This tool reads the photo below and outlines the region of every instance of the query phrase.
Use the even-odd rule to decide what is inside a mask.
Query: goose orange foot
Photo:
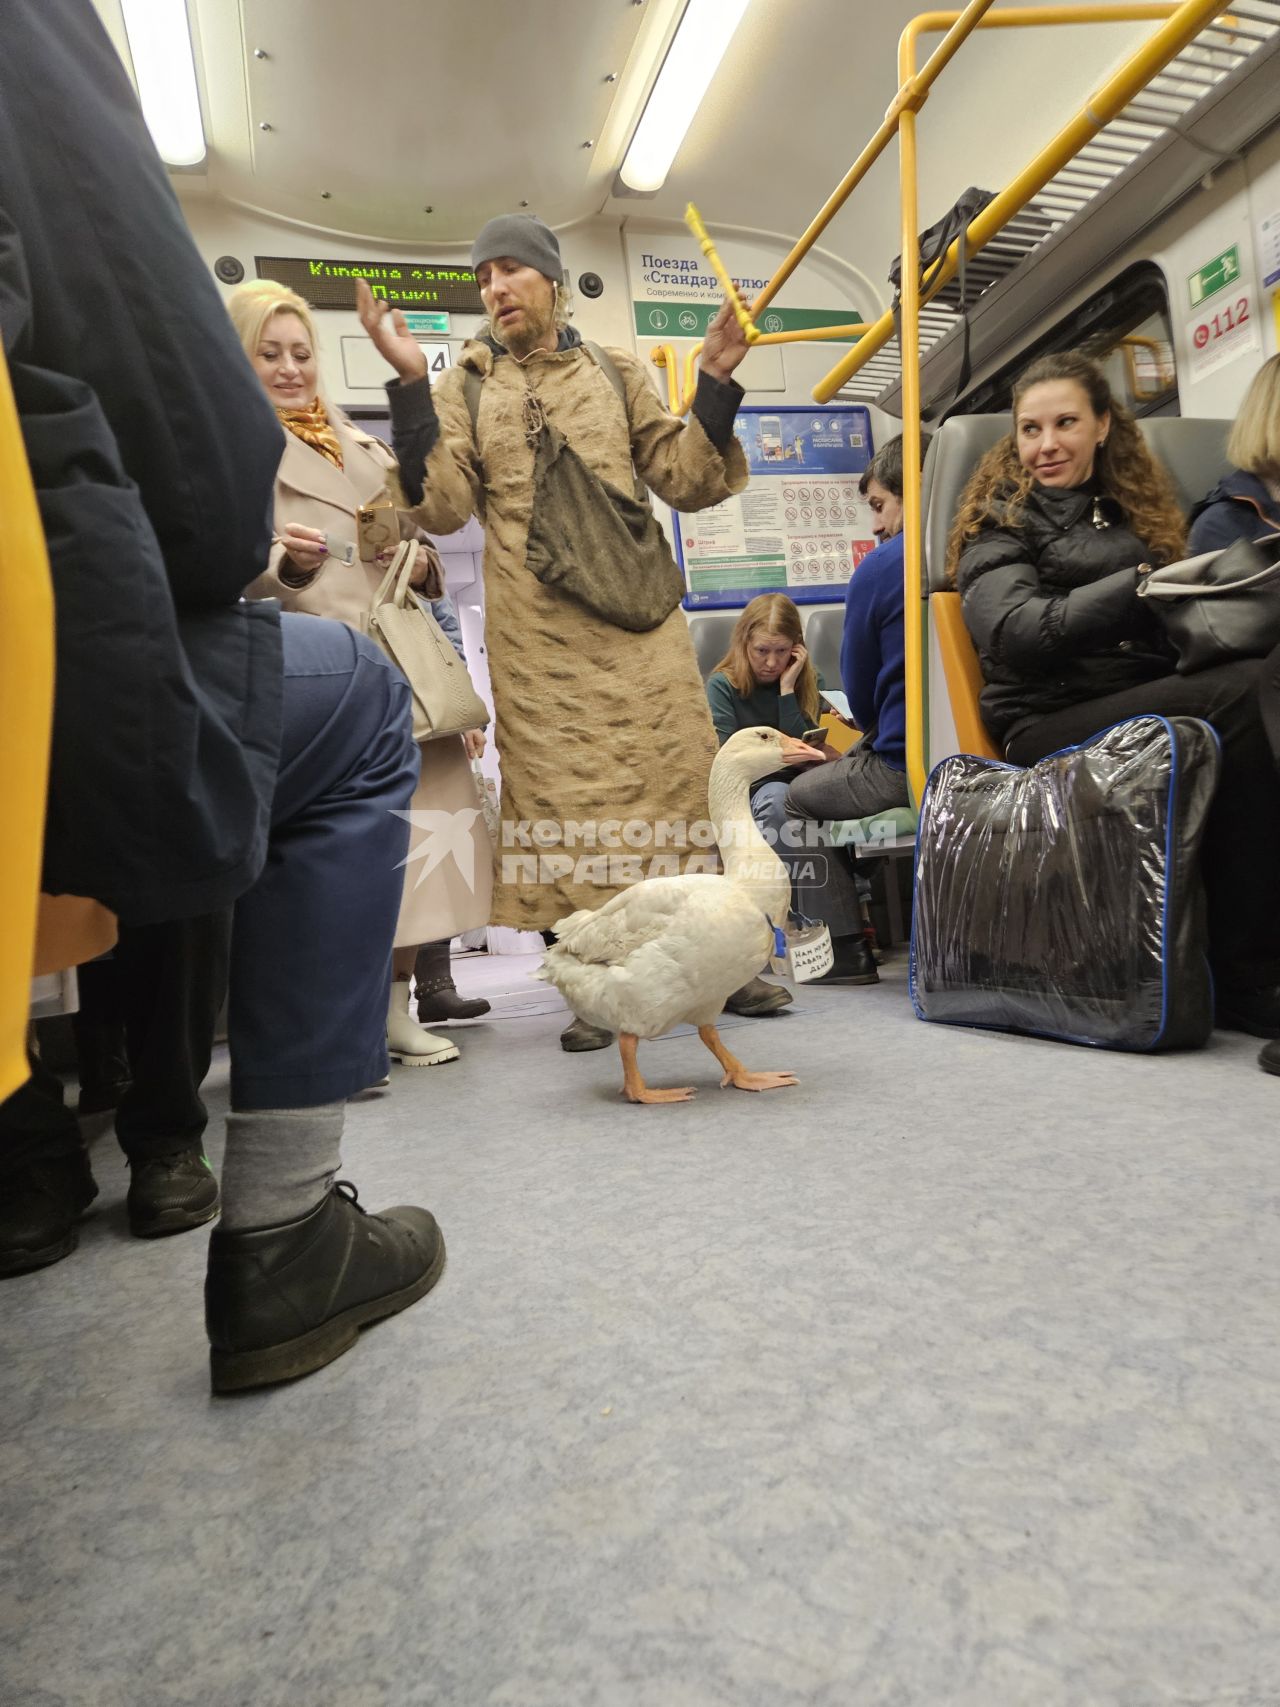
[[[624,1084],[622,1093],[630,1102],[644,1104],[684,1102],[691,1100],[695,1093],[693,1087],[665,1089],[651,1089],[645,1085],[638,1068],[636,1057],[638,1038],[635,1034],[620,1033],[618,1039],[624,1074]]]
[[[708,1025],[697,1028],[699,1037],[725,1070],[721,1083],[721,1089],[731,1086],[749,1091],[756,1092],[797,1085],[799,1081],[793,1073],[786,1071],[751,1072],[725,1048],[715,1027]]]

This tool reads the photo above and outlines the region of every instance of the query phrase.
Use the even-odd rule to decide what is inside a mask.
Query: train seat
[[[983,725],[977,699],[983,685],[978,657],[962,618],[959,596],[946,580],[947,541],[964,488],[980,458],[1009,430],[1009,416],[1001,414],[953,417],[934,433],[926,457],[922,479],[922,511],[924,519],[924,580],[932,627],[935,632],[960,750],[993,759],[1001,758]]]
[[[810,610],[804,625],[804,643],[815,669],[828,688],[841,688],[840,656],[844,619],[844,605],[818,607]]]
[[[734,627],[740,613],[734,610],[691,613],[689,620],[690,633],[700,672],[705,682],[728,650]]]

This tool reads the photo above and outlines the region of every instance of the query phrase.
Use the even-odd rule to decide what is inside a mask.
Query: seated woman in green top
[[[705,684],[711,713],[721,745],[740,728],[769,726],[798,737],[818,726],[821,681],[804,646],[800,612],[785,594],[764,594],[748,603],[737,622],[727,652]],[[832,848],[805,846],[807,825],[796,820],[788,831],[784,805],[788,784],[800,771],[792,768],[761,780],[752,789],[751,803],[754,820],[791,872],[795,913],[827,924],[832,936],[836,963],[818,982],[875,983],[879,977],[865,936],[856,885],[843,857]]]

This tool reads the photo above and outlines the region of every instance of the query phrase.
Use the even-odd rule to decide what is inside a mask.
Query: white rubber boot
[[[460,1052],[456,1044],[425,1029],[408,1013],[409,985],[407,981],[399,980],[392,983],[388,1007],[387,1036],[389,1054],[403,1065],[414,1066],[436,1065],[458,1059]]]

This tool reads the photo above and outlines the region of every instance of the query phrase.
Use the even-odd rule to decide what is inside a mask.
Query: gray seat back
[[[954,416],[934,432],[925,461],[922,478],[922,511],[924,518],[924,580],[926,593],[949,590],[946,575],[947,540],[965,487],[979,460],[1011,428],[1008,414]]]
[[[811,610],[804,627],[804,642],[813,664],[828,688],[841,687],[840,652],[844,619],[844,607],[823,607]]]
[[[1162,463],[1172,479],[1180,505],[1185,514],[1205,496],[1230,467],[1226,454],[1226,443],[1232,423],[1226,420],[1171,417],[1150,417],[1138,423],[1151,453]]]
[[[689,619],[690,632],[700,672],[705,683],[716,665],[727,653],[739,613],[735,611],[713,611],[692,614]]]

